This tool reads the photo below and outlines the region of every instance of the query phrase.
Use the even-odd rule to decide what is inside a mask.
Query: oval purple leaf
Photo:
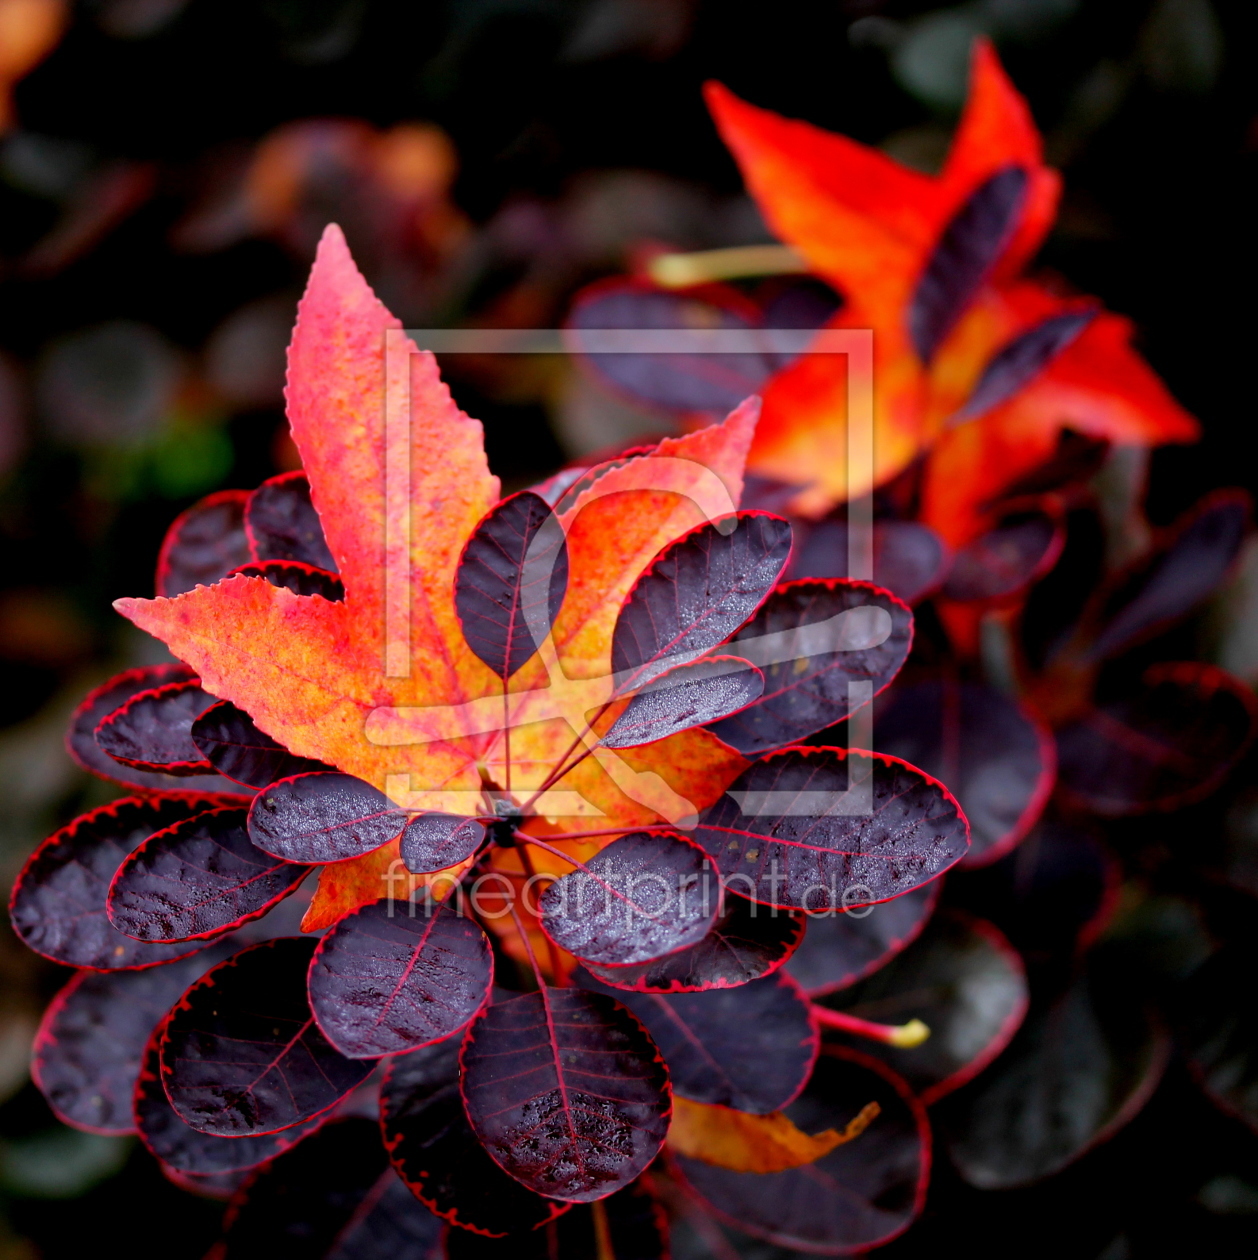
[[[212,937],[266,913],[271,907],[296,890],[312,868],[276,859],[256,848],[248,838],[247,811],[240,807],[210,810],[176,823],[150,837],[122,862],[110,886],[106,907],[111,925],[138,941],[165,943]]]
[[[950,560],[950,553],[940,536],[927,526],[911,521],[886,520],[877,522],[873,528],[873,577],[875,585],[890,592],[906,604],[914,604],[936,589],[942,581]],[[786,575],[790,580],[848,578],[850,564],[848,528],[845,522],[828,518],[806,531],[793,556]]]
[[[269,560],[245,563],[233,571],[232,576],[261,577],[271,585],[304,597],[321,597],[333,603],[344,600],[344,586],[338,574],[297,561]]]
[[[946,598],[961,602],[984,601],[1011,597],[1050,570],[1061,552],[1065,534],[1059,523],[1045,513],[1036,511],[1011,516],[957,552],[942,592]]]
[[[583,867],[553,882],[539,900],[541,929],[557,944],[580,959],[611,966],[646,962],[695,944],[706,936],[719,910],[720,885],[703,850],[675,834],[639,832],[618,838],[594,856]]]
[[[796,581],[778,587],[729,646],[764,670],[764,693],[753,706],[711,725],[714,734],[748,757],[802,739],[846,718],[889,684],[904,663],[912,643],[913,621],[911,610],[888,592],[863,582],[837,581]]]
[[[201,714],[192,724],[190,734],[193,743],[209,763],[224,776],[246,786],[259,789],[265,788],[279,779],[312,772],[332,769],[320,762],[292,754],[277,741],[260,730],[246,713],[227,701],[220,701]]]
[[[403,1052],[448,1037],[469,1021],[485,1003],[492,980],[493,962],[489,941],[479,925],[447,904],[423,905],[405,903],[407,914],[389,898],[360,908],[339,920],[320,942],[313,959],[308,982],[311,1007],[322,1031],[336,1048],[351,1058],[368,1058]]]
[[[245,508],[245,525],[254,561],[280,560],[300,562],[333,574],[337,573],[337,566],[328,548],[318,515],[312,503],[309,483],[303,471],[280,474],[264,482],[250,495]]]
[[[416,875],[445,870],[471,857],[483,843],[486,832],[484,825],[474,819],[437,812],[418,814],[407,822],[401,836],[400,855],[408,870]]]
[[[725,1106],[759,1115],[784,1108],[804,1087],[817,1057],[818,1039],[808,1003],[795,983],[782,972],[734,988],[664,995],[611,989],[579,969],[573,978],[584,987],[616,997],[642,1021],[666,1061],[674,1092],[699,1102]]]
[[[370,1074],[372,1063],[343,1057],[325,1038],[313,1018],[306,992],[306,976],[316,941],[297,938],[281,938],[246,948],[202,977],[186,994],[165,1023],[162,1036],[161,1074],[168,1098],[182,1120],[197,1131],[231,1138],[271,1133],[299,1124],[328,1110]]]
[[[180,776],[201,774],[214,769],[191,739],[191,728],[194,720],[217,701],[195,681],[172,683],[134,695],[121,707],[102,720],[95,732],[96,743],[113,759],[133,768]]]
[[[371,852],[398,836],[408,818],[381,792],[353,776],[336,772],[302,774],[275,782],[256,797],[249,811],[249,835],[255,845],[265,852],[288,861],[324,863],[350,859]]]
[[[212,585],[227,576],[238,566],[248,561],[251,554],[244,527],[244,506],[248,496],[248,491],[228,490],[209,495],[178,516],[167,531],[159,554],[156,577],[157,596],[173,597],[202,585]]]
[[[730,890],[768,905],[809,910],[849,909],[895,898],[935,878],[963,857],[968,849],[968,825],[954,798],[937,781],[894,757],[832,748],[796,748],[768,755],[748,768],[702,816],[692,837],[708,851]]]
[[[657,1155],[666,1134],[670,1112],[668,1074],[650,1037],[624,1006],[602,994],[573,989],[544,989],[491,1005],[466,1033],[462,1054],[462,1089],[469,1122],[492,1158],[510,1175],[539,1194],[576,1203],[601,1199],[635,1179]]]
[[[34,951],[65,965],[107,970],[147,967],[171,961],[203,948],[203,942],[147,945],[114,929],[107,916],[106,903],[111,881],[128,855],[155,833],[221,804],[220,799],[181,797],[125,798],[81,816],[46,840],[28,860],[15,884],[9,912],[16,932]]]

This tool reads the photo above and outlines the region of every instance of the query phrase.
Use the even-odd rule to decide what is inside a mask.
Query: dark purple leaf
[[[804,1087],[817,1057],[818,1038],[806,998],[784,972],[732,988],[673,994],[642,993],[612,989],[579,969],[574,978],[585,988],[616,997],[643,1022],[667,1064],[672,1087],[679,1096],[762,1115],[785,1107]]]
[[[879,1023],[897,1025],[919,1018],[930,1030],[930,1037],[913,1048],[895,1047],[861,1039],[859,1048],[896,1070],[928,1106],[972,1079],[1008,1045],[1026,1013],[1028,1001],[1026,973],[1019,955],[994,925],[954,910],[936,914],[919,938],[886,965],[861,982],[836,995],[826,1004],[847,1014]]]
[[[1085,435],[1063,427],[1059,433],[1056,449],[1045,462],[1006,484],[994,498],[981,505],[985,511],[1000,502],[1039,495],[1058,490],[1070,484],[1088,481],[1100,471],[1112,446],[1108,440]]]
[[[303,471],[280,474],[264,482],[250,496],[245,507],[245,525],[254,561],[278,560],[299,562],[336,574],[337,566],[328,548],[318,515],[312,503],[309,483]]]
[[[998,350],[987,363],[967,401],[953,416],[950,423],[954,425],[972,420],[1011,398],[1028,384],[1082,333],[1096,316],[1097,307],[1089,307],[1053,315],[1017,335]]]
[[[223,1202],[231,1200],[252,1175],[252,1170],[247,1169],[229,1173],[211,1174],[185,1173],[159,1162],[158,1167],[167,1181],[188,1193]]]
[[[207,761],[225,777],[252,788],[263,789],[280,779],[306,773],[332,769],[319,762],[293,754],[257,727],[247,713],[227,701],[220,701],[202,713],[192,724],[190,734],[193,743]]]
[[[737,635],[730,646],[764,671],[764,693],[755,705],[711,725],[714,734],[748,757],[801,740],[847,717],[890,683],[905,661],[914,635],[911,611],[890,593],[866,583],[836,580],[791,582],[777,588],[748,624]]]
[[[280,1155],[237,1195],[227,1213],[224,1238],[214,1253],[215,1260],[442,1260],[441,1222],[414,1197],[390,1167],[375,1123],[355,1117],[331,1122],[306,1141]]]
[[[720,885],[703,850],[673,833],[638,832],[615,839],[580,868],[550,884],[540,899],[540,920],[543,930],[557,944],[578,958],[606,966],[641,964],[696,944],[707,935],[719,909]]]
[[[354,858],[375,850],[399,835],[408,818],[381,792],[355,777],[337,772],[300,774],[275,782],[257,796],[250,809],[248,827],[252,842],[265,852],[288,861],[326,863]]]
[[[741,897],[726,895],[724,911],[701,942],[669,956],[634,966],[605,967],[587,966],[589,973],[612,988],[648,992],[672,993],[736,987],[773,973],[789,959],[804,935],[804,916],[760,906]]]
[[[157,596],[173,597],[202,585],[209,586],[221,580],[250,558],[250,550],[244,527],[244,508],[249,492],[229,489],[209,495],[177,517],[167,531],[158,558],[156,581]]]
[[[657,1155],[667,1131],[670,1107],[667,1072],[655,1046],[636,1019],[620,1004],[602,994],[573,989],[544,989],[491,1005],[467,1031],[462,1052],[464,1099],[469,1122],[491,1156],[506,1172],[537,1193],[578,1203],[601,1199],[635,1179]]]
[[[908,314],[909,333],[919,357],[927,364],[963,314],[1007,246],[1017,226],[1029,180],[1025,169],[1011,164],[996,171],[970,194],[945,228],[916,285]]]
[[[451,1035],[468,1022],[487,1000],[494,965],[489,943],[479,924],[447,905],[428,906],[405,902],[408,913],[399,912],[393,900],[387,899],[358,909],[338,921],[319,943],[309,975],[309,997],[318,1025],[337,1050],[351,1058],[370,1058],[406,1051]]]
[[[808,910],[849,909],[897,897],[935,878],[964,856],[968,848],[968,826],[956,802],[943,786],[913,767],[885,755],[826,748],[796,748],[769,755],[752,764],[702,816],[692,838],[709,852],[729,889],[765,904]]]
[[[239,787],[216,774],[187,777],[137,770],[124,766],[106,753],[95,741],[95,731],[102,721],[136,695],[175,682],[197,681],[195,673],[181,662],[141,667],[116,676],[89,693],[73,714],[65,743],[69,754],[80,766],[104,779],[129,786],[161,791],[190,792],[239,792]]]
[[[475,655],[505,682],[533,656],[547,636],[563,602],[568,580],[568,558],[564,531],[546,501],[532,491],[523,491],[500,502],[477,525],[460,558],[455,584],[455,603],[465,639]]]
[[[876,585],[887,590],[907,604],[914,604],[938,587],[945,575],[951,557],[941,537],[927,526],[914,521],[878,521],[873,528],[873,574]],[[847,578],[849,573],[849,536],[846,524],[835,520],[824,520],[808,531],[789,565],[787,575],[791,580],[806,578],[820,579]]]
[[[574,1205],[536,1195],[502,1170],[487,1154],[467,1120],[459,1085],[461,1037],[452,1038],[390,1060],[381,1089],[381,1120],[385,1143],[396,1170],[417,1197],[433,1212],[462,1229],[497,1237],[542,1226]]]
[[[730,656],[712,656],[669,670],[633,696],[601,741],[606,748],[636,747],[694,727],[718,721],[754,702],[764,690],[764,675],[746,660]]]
[[[849,913],[838,912],[807,916],[803,941],[787,963],[786,969],[810,997],[819,996],[837,991],[857,982],[884,965],[917,937],[935,909],[942,881],[935,880],[899,897]]]
[[[344,588],[341,579],[334,573],[299,561],[270,560],[244,563],[233,571],[232,576],[262,577],[272,586],[289,590],[294,594],[305,597],[318,596],[332,602],[338,602],[344,599]]]
[[[106,903],[110,883],[127,856],[154,833],[221,804],[221,799],[183,797],[123,798],[81,816],[46,840],[26,863],[14,887],[10,910],[15,931],[32,950],[64,965],[106,970],[151,967],[203,949],[205,943],[145,944],[114,929],[107,916]]]
[[[822,1055],[805,1094],[785,1110],[794,1123],[808,1134],[845,1127],[870,1101],[879,1104],[880,1114],[857,1139],[842,1145],[813,1164],[773,1174],[737,1173],[685,1157],[676,1158],[676,1165],[692,1188],[719,1217],[752,1235],[782,1246],[818,1254],[850,1254],[886,1243],[907,1229],[924,1205],[930,1167],[930,1130],[925,1112],[904,1083],[880,1062],[842,1048],[832,1046]]]
[[[1009,516],[993,529],[982,535],[957,552],[942,592],[946,598],[963,602],[1003,599],[1020,591],[1051,569],[1062,549],[1064,533],[1059,523],[1042,511],[1030,511]]]
[[[167,1095],[178,1116],[197,1131],[231,1138],[271,1133],[302,1123],[330,1109],[371,1073],[372,1063],[343,1056],[327,1041],[315,1022],[306,993],[306,976],[316,942],[310,939],[282,938],[246,948],[202,977],[186,994],[164,1025],[160,1068]]]
[[[878,750],[899,757],[944,783],[957,799],[970,825],[971,848],[961,865],[974,868],[995,861],[1022,841],[1045,807],[1055,780],[1055,747],[1051,733],[1022,706],[1000,692],[981,684],[945,679],[894,689],[877,707],[874,731]]]
[[[192,741],[191,728],[194,720],[217,701],[195,681],[171,683],[134,695],[119,708],[102,720],[95,732],[96,742],[111,758],[132,768],[179,776],[196,775],[215,769]]]
[[[1225,490],[1209,496],[1173,529],[1172,539],[1162,550],[1119,579],[1107,596],[1101,618],[1103,624],[1086,655],[1088,661],[1099,661],[1168,626],[1210,594],[1227,576],[1246,536],[1250,512],[1249,496],[1242,492]]]
[[[409,872],[420,874],[445,870],[464,861],[473,855],[481,845],[486,834],[484,825],[475,819],[438,812],[430,812],[411,817],[402,833],[400,848],[401,857]]]
[[[812,276],[800,276],[778,281],[774,291],[766,296],[762,293],[757,295],[761,305],[761,321],[766,329],[819,330],[836,315],[843,306],[842,297],[823,282]]]
[[[153,1029],[190,984],[230,951],[227,946],[218,946],[166,966],[123,972],[79,971],[55,997],[42,1018],[32,1053],[32,1077],[58,1117],[69,1125],[94,1133],[123,1134],[135,1132],[131,1103],[145,1048]]]
[[[313,1133],[326,1119],[321,1117],[273,1134],[243,1137],[221,1137],[195,1131],[182,1121],[169,1102],[160,1078],[160,1027],[155,1032],[144,1049],[138,1079],[134,1081],[134,1129],[149,1152],[167,1168],[177,1173],[210,1176],[250,1169],[277,1155]]]
[[[1028,1185],[1062,1169],[1130,1121],[1153,1093],[1169,1056],[1168,1038],[1142,1008],[1128,978],[1100,986],[1094,975],[1085,974],[1055,1001],[1035,1003],[1009,1047],[979,1077],[944,1101],[936,1111],[949,1156],[964,1180],[981,1189],[1002,1189]]]
[[[789,556],[792,529],[786,520],[763,513],[741,513],[702,525],[666,547],[637,582],[622,607],[613,632],[612,665],[618,695],[639,688],[674,667],[692,661],[723,642],[752,615],[772,590]]]
[[[1115,817],[1180,807],[1209,795],[1228,774],[1253,737],[1256,705],[1252,691],[1222,670],[1199,662],[1164,663],[1149,668],[1133,695],[1092,707],[1082,718],[1057,732],[1059,785],[1073,802],[1102,816]]]
[[[256,848],[249,839],[245,808],[222,808],[207,811],[176,823],[148,838],[123,861],[112,880],[107,899],[108,919],[117,930],[137,940],[154,944],[210,938],[261,915],[298,888],[312,868],[276,859]]]

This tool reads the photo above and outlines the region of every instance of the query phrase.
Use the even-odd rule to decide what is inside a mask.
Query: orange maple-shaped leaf
[[[477,814],[483,784],[511,782],[520,794],[543,787],[594,710],[610,698],[610,633],[620,601],[659,549],[710,515],[726,514],[737,502],[756,409],[745,407],[712,432],[693,435],[656,454],[657,470],[639,485],[622,469],[623,491],[575,505],[561,518],[569,535],[569,596],[539,658],[519,672],[504,703],[501,682],[466,645],[454,604],[455,575],[466,540],[500,493],[484,457],[482,426],[459,411],[439,377],[434,358],[410,346],[356,269],[339,230],[331,226],[321,242],[290,347],[287,397],[290,425],[346,596],[340,602],[295,595],[260,578],[239,576],[171,598],[118,600],[118,609],[198,671],[208,691],[243,708],[263,730],[300,755],[317,758],[384,790],[402,807]],[[621,754],[599,749],[541,793],[535,812],[547,833],[624,827],[683,819],[712,802],[746,763],[713,736],[697,729]],[[392,890],[384,881],[399,862],[396,841],[369,855],[326,867],[306,926],[319,926]],[[504,764],[508,727],[512,773]]]

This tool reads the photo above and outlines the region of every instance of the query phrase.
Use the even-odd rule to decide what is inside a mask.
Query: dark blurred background
[[[702,107],[699,84],[716,77],[750,100],[872,143],[924,170],[939,164],[964,94],[968,49],[975,34],[989,33],[1045,132],[1049,159],[1065,171],[1064,209],[1040,262],[1138,322],[1144,352],[1206,429],[1201,445],[1154,455],[1150,514],[1164,523],[1215,484],[1258,484],[1243,434],[1251,425],[1258,8],[1244,0],[978,0],[953,6],[856,0],[428,0],[0,0],[0,237],[0,870],[7,884],[37,840],[76,811],[113,795],[73,768],[59,745],[67,713],[89,684],[158,650],[110,612],[114,597],[149,593],[160,533],[178,511],[214,488],[251,485],[296,461],[282,415],[283,349],[318,232],[335,219],[379,294],[410,325],[553,326],[578,287],[664,249],[700,249],[769,239]],[[220,1206],[170,1188],[127,1140],[75,1133],[56,1124],[25,1075],[37,1013],[65,976],[5,938],[0,952],[0,1258],[77,1256],[109,1235],[133,1254],[199,1257],[213,1238]],[[1204,1235],[1219,1256],[1252,1242],[1258,1190],[1162,1191],[1159,1167],[1229,1143],[1258,1170],[1253,1141],[1175,1078],[1132,1129],[1045,1188],[987,1196],[938,1180],[948,1203],[892,1252],[951,1242],[980,1254],[1050,1254],[1124,1260],[1128,1238],[1164,1229],[1172,1255]],[[514,488],[576,456],[660,427],[560,363],[447,364],[460,403],[485,421],[491,464]],[[1012,1241],[1033,1219],[1045,1223],[1035,1238]]]

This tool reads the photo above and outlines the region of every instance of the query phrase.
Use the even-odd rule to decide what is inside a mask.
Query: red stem
[[[919,1020],[913,1020],[903,1025],[888,1025],[870,1021],[812,1003],[811,1009],[813,1016],[821,1026],[890,1045],[907,1048],[920,1043],[930,1033]]]

